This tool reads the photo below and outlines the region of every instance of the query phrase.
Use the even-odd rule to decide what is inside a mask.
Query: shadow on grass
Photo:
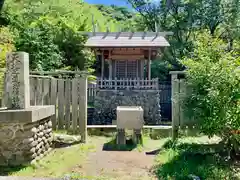
[[[106,151],[131,151],[137,147],[137,144],[134,143],[132,139],[130,139],[126,140],[126,145],[117,145],[116,142],[116,138],[112,139],[112,140],[108,142],[103,145],[103,149],[101,150]]]
[[[167,179],[182,180],[193,179],[188,176],[192,174],[197,176],[201,179],[230,179],[232,180],[239,179],[239,177],[236,177],[233,166],[233,162],[225,161],[227,154],[223,150],[222,152],[219,144],[194,144],[196,143],[190,144],[189,143],[177,144],[170,141],[164,145],[163,149],[158,149],[159,154],[158,155],[158,162],[154,169],[155,174],[161,179]]]
[[[10,175],[15,172],[17,172],[27,167],[28,166],[6,166],[8,167],[4,166],[0,166],[0,176],[6,176]]]
[[[51,142],[53,143],[52,146],[54,149],[60,148],[64,148],[79,144],[82,142],[80,141],[73,142],[71,143],[67,143],[55,141]]]
[[[115,136],[116,132],[116,128],[90,128],[92,129],[88,129],[88,135],[91,136],[100,136],[111,137]]]

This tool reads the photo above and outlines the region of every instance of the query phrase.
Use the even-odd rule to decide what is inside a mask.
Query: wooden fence
[[[84,133],[85,131],[87,119],[87,78],[63,79],[57,79],[47,76],[38,76],[30,75],[30,105],[55,105],[56,111],[56,116],[52,117],[53,129],[56,130],[65,130],[77,133],[80,129],[80,133]],[[82,134],[84,136],[86,134]]]
[[[184,72],[180,72],[176,71],[177,72],[171,72],[172,76],[172,123],[173,135],[173,139],[176,139],[178,135],[178,132],[179,128],[184,128],[186,127],[191,128],[195,126],[196,126],[196,122],[192,119],[187,116],[186,112],[185,99],[187,96],[187,95],[191,93],[191,90],[187,84],[187,83],[186,79],[181,79],[178,78],[178,74],[184,74]]]

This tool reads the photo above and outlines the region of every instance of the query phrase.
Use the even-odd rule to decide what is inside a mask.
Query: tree
[[[92,72],[91,66],[94,62],[93,54],[84,48],[83,46],[85,42],[86,38],[81,35],[78,31],[91,31],[92,25],[92,16],[89,12],[89,5],[80,2],[76,0],[67,2],[63,0],[62,1],[56,0],[50,1],[22,0],[24,1],[9,0],[6,5],[5,12],[8,16],[10,26],[12,31],[16,32],[15,41],[17,50],[25,51],[30,54],[30,67],[34,70],[52,70],[61,68],[66,69],[73,70],[77,69],[82,70],[88,70]],[[101,18],[104,15],[99,15],[99,11],[95,12],[97,17]]]
[[[158,30],[163,31],[171,31],[175,34],[171,37],[169,39],[171,46],[168,50],[163,58],[170,60],[173,66],[176,66],[177,68],[181,68],[181,64],[177,61],[189,53],[188,52],[192,50],[192,43],[190,38],[192,33],[196,28],[194,25],[195,14],[193,12],[197,11],[199,7],[199,3],[193,3],[190,1],[185,1],[183,0],[174,2],[170,2],[166,0],[159,1],[159,3],[153,3],[143,0],[129,0],[133,6],[144,18],[145,24],[149,25],[148,26],[148,30],[155,31],[155,26],[156,22],[158,26]]]
[[[0,14],[2,10],[2,9],[4,5],[5,0],[0,0]]]
[[[15,42],[16,50],[19,51],[24,51],[29,53],[30,63],[30,67],[32,70],[45,71],[49,71],[51,70],[60,68],[62,65],[63,60],[62,53],[59,48],[57,44],[54,43],[55,37],[54,27],[50,24],[47,23],[43,21],[40,22],[42,23],[34,27],[26,29],[25,28],[21,29],[18,29],[19,33],[17,34],[19,34],[16,38],[16,44]]]
[[[158,30],[163,31],[172,31],[175,35],[167,37],[171,46],[164,51],[160,61],[166,61],[170,63],[170,66],[161,66],[164,64],[160,62],[155,62],[153,69],[153,74],[159,74],[154,70],[158,70],[161,68],[168,67],[163,71],[176,70],[183,70],[185,67],[181,63],[182,57],[191,56],[194,49],[195,36],[199,31],[206,30],[210,32],[211,36],[219,36],[229,43],[229,50],[231,50],[235,40],[238,40],[240,32],[239,27],[239,14],[240,10],[239,5],[239,0],[214,0],[210,1],[206,0],[180,0],[176,1],[168,0],[153,1],[145,0],[128,0],[128,1],[138,13],[142,16],[140,25],[142,30],[143,29],[154,31],[156,22],[158,26]]]
[[[15,49],[13,38],[13,34],[10,32],[9,28],[5,27],[1,27],[0,30],[0,96],[2,96],[4,75],[6,58],[6,53],[9,52],[14,51]]]
[[[85,26],[84,24],[80,27],[81,26],[76,26],[73,24],[69,24],[66,19],[62,19],[56,24],[58,24],[58,28],[56,32],[55,31],[56,35],[55,43],[58,45],[59,49],[62,53],[63,58],[64,58],[63,62],[64,66],[69,67],[68,69],[71,70],[79,69],[80,70],[88,70],[92,72],[91,66],[95,63],[95,59],[92,53],[84,47],[82,42],[86,42],[86,37],[82,36],[79,32],[80,31],[84,31]]]
[[[234,150],[233,152],[239,151],[240,143],[239,135],[237,135],[235,131],[240,129],[240,68],[240,59],[239,52],[228,52],[226,43],[218,38],[211,37],[211,34],[203,33],[198,35],[195,49],[192,57],[184,59],[183,63],[187,68],[187,82],[192,91],[185,101],[188,115],[199,123],[202,132],[211,137],[214,135],[220,136],[225,144],[228,150]]]
[[[225,0],[222,6],[223,6],[222,10],[224,15],[223,23],[221,27],[221,34],[222,38],[226,40],[228,44],[228,50],[230,51],[234,49],[233,44],[234,46],[234,41],[236,41],[240,39],[240,1],[238,0]]]

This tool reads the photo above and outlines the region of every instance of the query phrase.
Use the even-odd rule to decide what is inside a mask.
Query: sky
[[[97,4],[112,5],[113,4],[119,6],[126,6],[130,7],[126,2],[126,0],[86,0],[84,1],[90,4]]]

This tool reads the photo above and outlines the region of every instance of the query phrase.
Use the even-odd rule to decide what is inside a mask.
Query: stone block
[[[29,75],[29,55],[24,52],[12,52],[7,54],[6,61],[6,70],[4,83],[5,87],[4,92],[4,100],[3,102],[7,109],[1,110],[0,115],[0,165],[21,165],[25,164],[42,157],[41,153],[47,151],[44,146],[42,139],[45,135],[42,131],[46,128],[51,128],[51,123],[49,123],[51,116],[55,114],[55,107],[51,105],[47,106],[30,106]],[[51,139],[49,139],[49,144],[51,144]],[[37,156],[38,153],[41,156]],[[52,132],[50,130],[49,134]]]
[[[34,122],[30,123],[4,123],[0,121],[0,149],[1,147],[0,156],[0,165],[6,166],[11,165],[16,165],[29,164],[32,160],[41,159],[42,156],[39,155],[48,153],[49,151],[52,138],[47,137],[44,133],[39,135],[42,137],[38,137],[40,132],[36,133],[38,128],[42,126],[44,127],[44,124],[50,120],[50,117]],[[48,142],[45,145],[43,139]],[[50,130],[49,134],[53,133]],[[22,129],[20,132],[19,128]]]
[[[117,132],[117,145],[126,145],[126,139],[125,130],[123,129],[118,129]]]
[[[117,129],[141,129],[143,126],[144,122],[143,115],[143,111],[142,107],[126,106],[118,106],[117,109]]]
[[[22,52],[12,52],[7,54],[6,59],[6,66],[5,81],[4,102],[5,106],[9,108],[13,108],[22,109],[29,108],[30,104],[30,100],[29,81],[29,57],[28,53]]]
[[[96,124],[112,124],[112,120],[113,120],[117,119],[116,114],[117,105],[118,106],[140,106],[143,108],[144,114],[144,124],[147,125],[152,125],[159,124],[161,120],[159,98],[160,98],[158,90],[119,90],[115,91],[107,90],[98,90],[96,94],[95,99],[94,106],[95,104],[95,110],[93,114],[93,123]]]
[[[143,143],[142,140],[142,136],[141,129],[134,129],[133,132],[134,130],[133,135],[133,140],[135,144],[142,144]]]
[[[0,111],[0,123],[2,122],[21,123],[25,123],[34,122],[53,116],[55,113],[55,108],[53,105],[50,105],[46,106],[32,106],[26,109],[9,109]],[[42,124],[41,127],[42,129]]]

